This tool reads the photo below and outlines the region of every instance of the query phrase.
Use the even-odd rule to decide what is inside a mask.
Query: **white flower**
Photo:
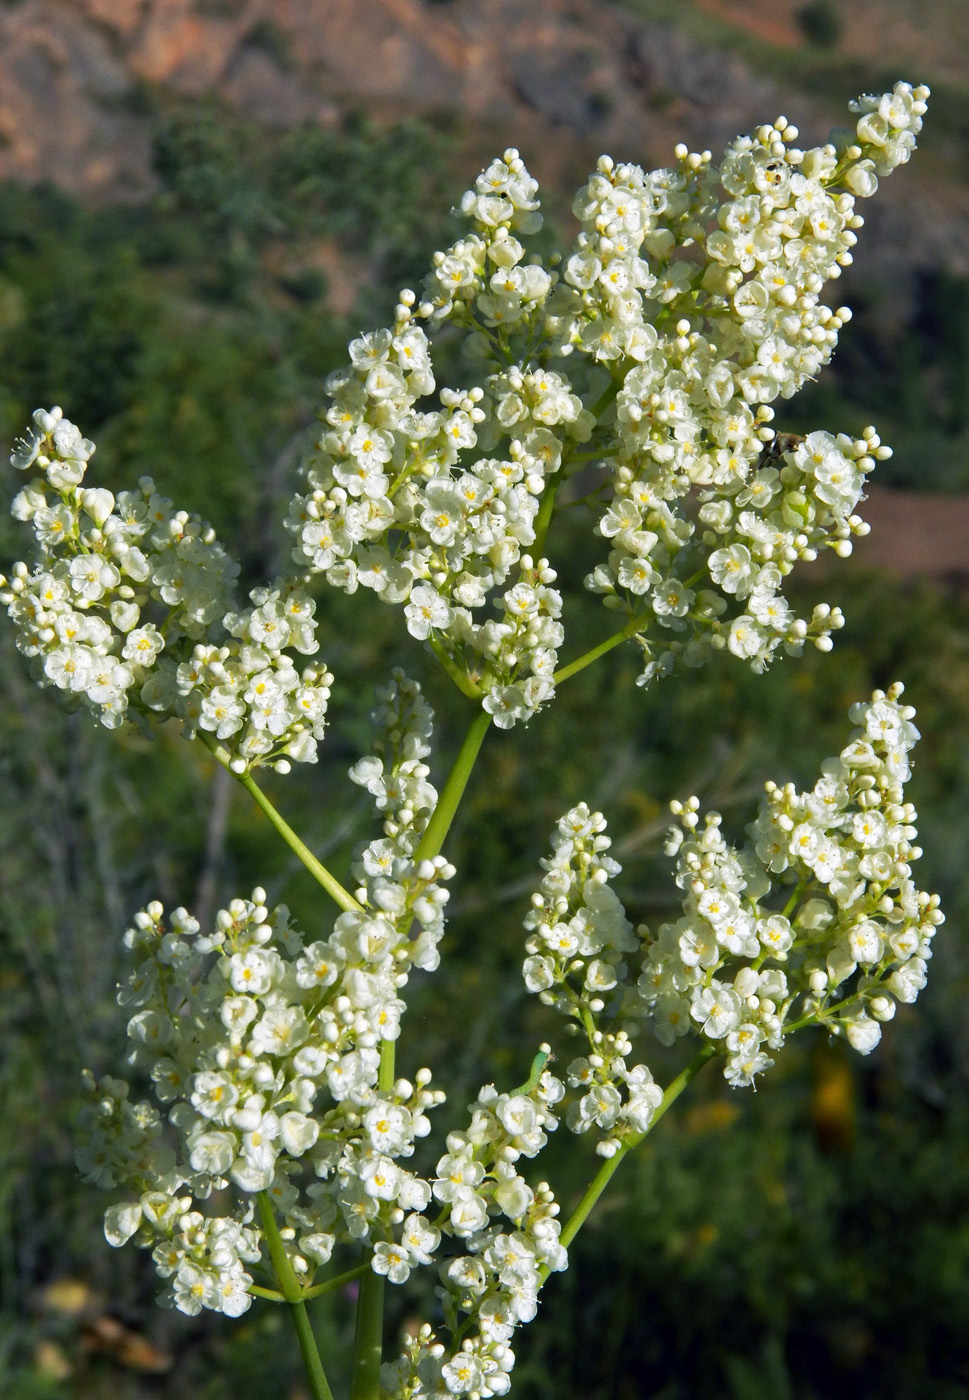
[[[274,1005],[269,1007],[252,1029],[249,1043],[250,1053],[256,1055],[269,1054],[279,1056],[287,1055],[297,1048],[308,1038],[309,1030],[305,1015],[299,1006]]]
[[[714,551],[708,560],[711,577],[725,592],[744,597],[749,590],[748,586],[753,572],[750,550],[741,543],[726,549]]]
[[[417,1264],[429,1264],[433,1253],[441,1239],[440,1230],[430,1224],[423,1215],[411,1214],[404,1221],[401,1234],[401,1243],[407,1250],[412,1261]]]
[[[408,632],[420,641],[428,638],[432,630],[446,628],[451,621],[453,614],[445,601],[435,589],[426,585],[420,585],[412,590],[409,603],[405,609]]]
[[[730,651],[735,655],[743,659],[749,659],[758,655],[764,645],[766,638],[763,629],[752,617],[743,615],[733,620],[730,629],[727,644]]]
[[[388,1277],[389,1281],[396,1284],[404,1283],[409,1276],[414,1262],[406,1249],[401,1245],[380,1241],[374,1247],[371,1264],[374,1273]]]
[[[314,1146],[319,1136],[319,1125],[315,1120],[300,1112],[291,1110],[281,1115],[279,1122],[279,1138],[283,1147],[289,1155],[295,1158],[301,1157]]]
[[[879,1042],[882,1034],[880,1026],[877,1021],[862,1014],[846,1022],[845,1031],[848,1041],[855,1050],[864,1055],[870,1054]]]

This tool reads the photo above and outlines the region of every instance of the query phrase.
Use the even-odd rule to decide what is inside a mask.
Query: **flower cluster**
[[[136,491],[118,493],[82,484],[94,446],[57,408],[35,412],[32,427],[11,456],[14,467],[40,471],[13,500],[14,517],[32,525],[39,553],[34,568],[18,562],[10,580],[0,579],[0,598],[17,627],[17,647],[33,661],[38,682],[56,687],[94,712],[107,728],[119,727],[127,717],[177,716],[188,738],[205,730],[226,746],[238,771],[263,762],[315,761],[333,678],[324,666],[297,668],[291,651],[308,657],[318,652],[313,600],[294,582],[254,590],[249,609],[235,611],[232,592],[239,570],[200,517],[176,510],[145,476]]]
[[[768,785],[766,805],[752,831],[757,855],[770,873],[783,873],[805,891],[791,922],[798,933],[803,930],[808,988],[803,1012],[846,1037],[853,1047],[866,1055],[880,1041],[880,1024],[892,1018],[897,1002],[913,1003],[924,984],[934,931],[944,920],[937,897],[915,887],[910,864],[922,854],[915,842],[917,812],[904,798],[904,786],[910,775],[909,752],[919,737],[912,707],[898,703],[904,687],[898,682],[885,693],[876,690],[870,703],[854,705],[849,715],[859,729],[837,759],[828,760],[812,793],[798,794],[791,785]]]
[[[193,1316],[205,1308],[238,1317],[253,1301],[248,1291],[252,1279],[245,1266],[259,1261],[261,1253],[258,1231],[252,1226],[252,1208],[245,1209],[237,1216],[207,1216],[197,1209],[193,1191],[201,1198],[206,1194],[189,1167],[177,1165],[174,1151],[163,1139],[159,1112],[146,1102],[131,1104],[127,1082],[106,1075],[99,1083],[85,1071],[85,1103],[78,1122],[83,1141],[75,1155],[83,1177],[104,1188],[124,1187],[136,1197],[109,1208],[105,1214],[104,1232],[109,1243],[118,1247],[134,1237],[142,1246],[152,1248],[157,1271],[167,1284],[158,1301]]]
[[[823,546],[846,554],[863,524],[854,514],[867,470],[889,453],[871,428],[856,442],[819,433],[801,448],[771,428],[773,399],[789,397],[829,359],[849,312],[820,303],[821,288],[848,263],[862,219],[855,211],[855,196],[873,193],[871,122],[860,121],[855,145],[798,150],[796,128],[782,118],[731,144],[717,169],[709,157],[677,148],[678,169],[652,173],[604,158],[574,206],[584,225],[564,278],[576,291],[576,331],[602,361],[628,367],[617,395],[613,444],[603,463],[611,470],[612,499],[596,527],[611,545],[608,559],[586,581],[614,603],[675,633],[657,659],[647,643],[643,684],[682,655],[692,665],[722,646],[762,670],[780,646],[795,654],[809,638],[826,649],[840,616],[826,606],[798,620],[778,590],[796,560],[814,558]],[[920,127],[928,90],[901,84],[881,102],[898,126],[883,130],[879,150],[889,141],[900,164]],[[696,490],[700,530],[678,504]],[[729,616],[734,598],[748,607]]]
[[[536,1317],[539,1290],[548,1273],[567,1268],[567,1254],[559,1239],[558,1207],[547,1182],[531,1188],[514,1166],[521,1157],[535,1157],[547,1141],[546,1130],[557,1127],[552,1106],[562,1098],[563,1084],[544,1068],[545,1052],[539,1055],[533,1081],[509,1094],[486,1085],[470,1108],[471,1122],[466,1131],[448,1134],[446,1154],[439,1160],[432,1191],[442,1206],[441,1231],[462,1241],[468,1250],[440,1265],[444,1319],[452,1334],[463,1337],[458,1351],[450,1353],[425,1326],[397,1362],[383,1367],[382,1385],[396,1400],[415,1400],[419,1396],[506,1394],[515,1357],[509,1343],[516,1328]]]
[[[564,669],[568,676],[620,640],[634,638],[645,658],[640,683],[725,650],[762,671],[778,653],[829,647],[842,614],[825,603],[799,619],[781,591],[796,562],[851,550],[867,473],[890,453],[871,427],[858,436],[779,433],[771,403],[789,397],[828,361],[850,312],[822,302],[823,287],[849,264],[862,220],[855,205],[913,151],[929,90],[898,83],[891,93],[858,99],[854,134],[805,151],[785,117],[730,144],[721,162],[677,146],[674,167],[649,173],[603,156],[573,205],[581,229],[571,250],[544,260],[527,242],[541,227],[537,185],[514,148],[488,166],[459,204],[465,232],[435,259],[420,293],[401,291],[393,325],[352,340],[348,366],[329,376],[322,428],[287,518],[299,574],[235,597],[239,569],[201,518],[173,508],[148,477],[121,495],[83,484],[94,446],[57,409],[37,411],[11,462],[32,474],[12,510],[35,533],[36,558],[0,580],[0,595],[37,677],[111,726],[174,718],[234,771],[315,761],[333,678],[317,657],[313,575],[350,594],[362,587],[401,611],[407,629],[502,729],[527,720],[552,699],[565,632],[547,538],[559,508],[587,505],[605,549],[585,585],[624,618],[618,633]],[[307,938],[259,887],[228,905],[205,930],[185,909],[148,904],[123,938],[135,966],[120,990],[133,1073],[151,1083],[156,1104],[133,1101],[126,1081],[86,1074],[81,1172],[124,1197],[105,1213],[107,1240],[150,1248],[168,1306],[241,1315],[252,1302],[253,1268],[269,1257],[285,1301],[313,1286],[338,1249],[362,1246],[372,1273],[402,1285],[416,1267],[436,1267],[446,1345],[425,1325],[380,1378],[395,1400],[506,1394],[514,1361],[513,1334],[537,1315],[539,1292],[605,1180],[707,1057],[718,1054],[731,1085],[752,1085],[793,1030],[820,1024],[867,1055],[895,1010],[923,987],[940,907],[912,881],[916,813],[903,794],[917,732],[899,684],[850,710],[856,732],[808,793],[771,783],[743,849],[727,844],[719,815],[679,801],[667,847],[682,897],[679,918],[634,930],[610,881],[620,874],[602,814],[579,803],[558,823],[526,921],[525,984],[586,1043],[557,1079],[543,1045],[524,1084],[507,1093],[485,1084],[428,1176],[408,1166],[443,1097],[427,1069],[394,1079],[394,1052],[412,969],[437,969],[452,867],[438,851],[485,723],[475,720],[441,805],[427,766],[434,718],[417,684],[398,670],[377,694],[372,751],[349,770],[376,806],[381,833],[353,853],[351,893],[314,866],[342,911],[322,937]],[[561,1118],[609,1160],[564,1233],[549,1183],[530,1184],[518,1167],[541,1152]],[[666,1045],[691,1032],[704,1048],[665,1095],[632,1047],[645,1022]],[[431,357],[435,334],[458,328],[467,387],[442,387]],[[368,1274],[358,1336],[365,1340],[381,1285]],[[376,1348],[361,1342],[357,1356],[376,1388]]]
[[[415,1085],[400,1079],[389,1094],[376,1092],[380,1039],[395,1032],[400,1003],[385,989],[350,930],[335,931],[329,940],[308,944],[290,924],[285,907],[268,912],[261,889],[248,900],[234,900],[207,935],[182,908],[164,922],[162,906],[153,903],[137,917],[124,942],[139,962],[118,996],[129,1012],[130,1061],[148,1074],[178,1140],[178,1152],[159,1140],[159,1114],[147,1104],[128,1105],[126,1084],[91,1081],[86,1144],[77,1157],[84,1174],[103,1186],[125,1185],[135,1196],[106,1213],[106,1237],[115,1245],[133,1237],[152,1249],[158,1272],[170,1282],[162,1300],[183,1310],[242,1311],[251,1301],[242,1262],[259,1260],[262,1231],[251,1224],[254,1193],[266,1191],[283,1219],[287,1250],[298,1277],[327,1262],[337,1241],[378,1238],[405,1219],[412,1230],[431,1195],[428,1185],[398,1165],[430,1126],[424,1112],[443,1097],[427,1088],[430,1072],[420,1071]],[[193,1203],[232,1186],[233,1212],[203,1220]],[[322,1179],[305,1185],[305,1166]]]
[[[792,566],[828,547],[845,554],[865,525],[854,512],[868,471],[889,452],[872,428],[855,440],[817,432],[801,444],[774,432],[772,400],[790,395],[830,357],[848,313],[822,304],[822,287],[848,263],[861,221],[854,204],[912,150],[929,92],[898,83],[892,93],[860,100],[855,142],[798,150],[796,129],[783,118],[730,145],[721,164],[677,147],[677,166],[651,173],[604,157],[574,203],[582,228],[572,253],[545,265],[522,241],[541,227],[536,184],[513,149],[491,164],[460,204],[472,230],[435,259],[421,299],[402,291],[393,327],[360,336],[349,347],[351,364],[328,378],[325,425],[287,519],[299,568],[351,593],[362,586],[403,609],[408,632],[431,645],[462,687],[479,698],[502,728],[527,719],[553,697],[563,605],[544,546],[560,484],[587,464],[596,463],[597,532],[609,543],[608,555],[585,582],[627,620],[644,653],[643,684],[682,658],[694,665],[724,648],[762,670],[780,649],[797,654],[809,639],[826,650],[842,616],[827,604],[798,619],[780,591]],[[14,514],[33,524],[41,559],[33,571],[19,564],[2,594],[40,679],[73,695],[112,727],[134,713],[179,716],[190,735],[200,727],[226,746],[237,767],[315,759],[331,679],[324,668],[298,669],[289,653],[316,654],[312,602],[299,579],[256,591],[246,611],[231,606],[236,567],[201,520],[173,509],[148,480],[120,497],[81,485],[93,446],[56,410],[41,411],[11,460],[44,473],[16,497]],[[479,381],[464,389],[438,388],[429,331],[458,325]],[[499,616],[476,620],[490,600]]]
[[[528,953],[523,970],[527,989],[568,1018],[571,1031],[585,1030],[591,1052],[570,1062],[566,1073],[570,1087],[584,1091],[568,1106],[567,1125],[578,1134],[595,1126],[603,1132],[595,1148],[601,1156],[615,1155],[625,1137],[645,1132],[663,1096],[645,1064],[628,1065],[632,1045],[625,1031],[604,1032],[598,1024],[601,1014],[617,1011],[629,969],[622,956],[639,950],[639,942],[617,896],[607,882],[622,869],[607,852],[611,844],[603,815],[581,803],[560,820],[553,836],[553,853],[542,863],[547,872],[532,900],[533,908],[525,920]]]
[[[792,1027],[809,1022],[823,1025],[865,1054],[880,1040],[880,1023],[892,1018],[897,1001],[912,1002],[924,983],[932,936],[942,917],[937,896],[918,890],[911,879],[911,863],[921,852],[913,844],[915,812],[902,790],[909,775],[908,753],[918,737],[911,707],[900,705],[901,684],[850,710],[858,729],[838,757],[827,760],[812,791],[804,793],[770,783],[760,814],[750,829],[752,844],[738,851],[724,841],[719,813],[708,813],[701,828],[696,798],[673,806],[680,823],[671,834],[668,851],[676,854],[676,882],[684,893],[682,917],[652,935],[643,927],[646,955],[636,989],[626,1000],[627,1014],[646,1011],[659,1038],[667,1043],[690,1030],[722,1043],[727,1079],[744,1086],[773,1063],[766,1050],[778,1050]]]
[[[330,937],[309,943],[291,924],[285,906],[269,912],[262,889],[222,911],[207,934],[183,908],[166,919],[157,902],[138,915],[124,942],[138,963],[118,997],[129,1012],[130,1061],[147,1073],[179,1139],[177,1155],[161,1140],[158,1113],[147,1104],[128,1105],[126,1086],[92,1082],[87,1144],[78,1158],[85,1173],[103,1186],[126,1185],[137,1197],[109,1213],[108,1237],[117,1244],[134,1235],[152,1247],[161,1276],[173,1279],[166,1298],[184,1311],[248,1306],[242,1261],[258,1256],[259,1231],[250,1225],[253,1193],[268,1191],[285,1224],[293,1269],[301,1277],[328,1260],[337,1241],[372,1240],[374,1268],[401,1282],[409,1265],[433,1249],[439,1236],[420,1213],[432,1198],[430,1185],[398,1164],[430,1128],[425,1110],[442,1101],[426,1070],[382,1093],[377,1088],[381,1043],[397,1038],[404,1004],[399,995],[413,966],[436,967],[447,893],[440,884],[455,872],[443,859],[414,860],[414,846],[437,796],[425,777],[431,714],[415,684],[399,673],[380,695],[375,717],[381,728],[374,758],[358,763],[354,775],[370,788],[384,817],[384,836],[363,847],[356,863],[359,904],[338,917]],[[238,1194],[236,1215],[186,1226],[192,1203],[232,1184]],[[237,1226],[242,1243],[233,1255],[227,1243]],[[319,1179],[300,1190],[304,1165]]]
[[[621,869],[606,853],[605,819],[582,803],[559,821],[545,875],[526,920],[525,985],[587,1035],[591,1054],[568,1065],[568,1083],[583,1093],[568,1109],[568,1126],[580,1133],[595,1125],[606,1133],[596,1150],[608,1157],[631,1135],[645,1131],[662,1096],[646,1066],[627,1067],[632,1035],[644,1018],[665,1045],[690,1032],[717,1043],[730,1084],[750,1086],[794,1027],[820,1023],[865,1054],[874,1048],[898,1001],[913,1002],[925,981],[933,931],[943,920],[937,896],[918,890],[911,878],[916,812],[903,798],[911,749],[918,737],[912,708],[899,703],[903,688],[898,684],[853,707],[849,716],[859,727],[838,757],[827,760],[811,793],[768,782],[766,800],[750,830],[751,843],[739,850],[726,843],[719,813],[709,812],[701,825],[697,798],[671,804],[679,823],[670,834],[666,852],[676,856],[676,883],[683,893],[682,915],[653,934],[643,925],[634,933],[608,880]],[[646,952],[637,981],[632,985],[626,956],[641,944]],[[620,1028],[605,1033],[598,1022],[605,1015]]]
[[[572,253],[543,262],[523,241],[541,225],[536,185],[514,149],[490,165],[460,203],[471,230],[436,258],[421,299],[402,291],[394,327],[353,341],[350,366],[330,378],[326,424],[289,517],[298,564],[350,592],[363,585],[404,608],[410,634],[431,644],[452,674],[506,726],[527,718],[553,696],[557,651],[563,639],[553,572],[540,554],[564,478],[594,462],[597,532],[608,541],[609,554],[585,583],[625,614],[645,656],[644,684],[682,658],[694,665],[724,648],[762,670],[780,650],[796,655],[809,640],[825,650],[842,619],[837,609],[820,604],[808,618],[795,617],[780,588],[794,564],[828,548],[844,555],[865,525],[855,512],[868,471],[890,452],[870,428],[857,440],[818,432],[802,442],[774,431],[772,400],[789,397],[829,359],[850,311],[821,303],[822,287],[849,263],[861,219],[855,201],[874,192],[878,177],[909,158],[929,91],[901,83],[881,98],[860,99],[854,139],[801,151],[796,130],[784,117],[731,144],[720,164],[678,146],[676,167],[651,172],[604,157],[573,205],[582,226]],[[436,392],[430,340],[420,321],[432,332],[447,323],[458,327],[480,383]],[[472,618],[491,598],[501,618],[480,624]]]
[[[487,702],[500,725],[534,712],[553,692],[556,649],[562,640],[560,596],[549,586],[556,577],[545,559],[534,560],[522,550],[536,541],[535,521],[546,476],[561,464],[563,436],[589,433],[580,401],[553,371],[506,374],[503,384],[466,391],[440,390],[441,407],[418,412],[415,401],[434,390],[428,339],[404,299],[399,306],[397,329],[363,336],[350,345],[351,365],[326,381],[334,401],[326,414],[328,428],[306,466],[308,492],[295,498],[287,523],[296,538],[295,558],[302,567],[351,593],[363,585],[386,602],[403,604],[407,629],[416,639],[441,643],[448,658],[481,689],[496,692]],[[517,582],[499,597],[500,620],[475,624],[473,616],[517,566]],[[508,439],[506,456],[496,455],[503,437]]]

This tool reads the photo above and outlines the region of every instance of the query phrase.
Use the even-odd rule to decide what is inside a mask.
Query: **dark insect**
[[[806,439],[804,434],[786,433],[778,433],[765,445],[758,460],[758,468],[776,465],[784,455]]]

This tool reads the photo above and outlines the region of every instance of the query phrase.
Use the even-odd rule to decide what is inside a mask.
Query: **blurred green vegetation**
[[[663,919],[673,896],[660,846],[668,800],[696,791],[740,837],[766,777],[805,783],[844,741],[848,704],[900,676],[907,682],[924,736],[911,793],[921,812],[922,884],[941,891],[948,915],[928,987],[916,1007],[903,1008],[870,1061],[799,1035],[757,1094],[729,1091],[710,1070],[623,1173],[574,1249],[570,1272],[549,1282],[538,1324],[521,1333],[515,1393],[523,1400],[575,1395],[594,1400],[827,1400],[831,1397],[955,1400],[969,1390],[969,1045],[964,814],[969,796],[969,653],[964,594],[857,574],[849,562],[798,583],[805,599],[841,601],[849,618],[832,657],[815,653],[756,677],[731,658],[639,691],[633,653],[617,651],[564,686],[557,703],[526,730],[490,734],[449,848],[460,872],[442,973],[415,981],[401,1049],[401,1071],[444,1064],[449,1100],[434,1129],[459,1122],[482,1080],[520,1081],[536,1045],[558,1026],[520,987],[521,920],[552,825],[570,804],[584,799],[606,811],[624,871],[620,886],[633,919]],[[37,404],[56,402],[98,442],[97,479],[115,487],[147,471],[174,500],[207,516],[255,579],[284,566],[279,520],[325,373],[342,361],[347,336],[379,319],[449,231],[429,210],[447,210],[465,184],[450,136],[414,124],[268,135],[209,106],[181,106],[158,119],[159,196],[146,208],[84,210],[51,190],[0,189],[0,437],[10,439]],[[123,970],[117,944],[128,917],[151,897],[210,910],[259,882],[315,937],[332,917],[309,878],[205,753],[164,732],[153,741],[105,733],[33,689],[4,629],[0,637],[0,980],[3,1134],[0,1138],[0,1393],[23,1400],[299,1397],[295,1351],[277,1310],[258,1304],[240,1323],[159,1313],[148,1258],[104,1244],[100,1220],[107,1199],[75,1180],[70,1131],[81,1064],[116,1070],[124,1036],[112,991]],[[967,283],[937,274],[922,279],[916,311],[900,325],[886,319],[885,290],[868,285],[835,366],[781,426],[859,427],[873,418],[897,446],[893,480],[925,489],[966,486]],[[365,746],[371,689],[397,663],[422,679],[440,716],[438,778],[458,745],[470,711],[388,609],[372,597],[321,596],[323,653],[337,678],[320,766],[266,784],[288,818],[340,876],[371,817],[345,770]],[[568,599],[569,654],[577,654],[609,632],[608,617],[580,585],[599,550],[582,509],[565,514],[550,541]],[[567,1208],[595,1168],[588,1144],[562,1131],[541,1164]],[[351,1327],[350,1297],[315,1316],[337,1382]],[[354,307],[337,315],[328,299],[321,252],[335,249],[362,289]],[[434,1317],[433,1284],[394,1292],[389,1337],[419,1312]],[[680,1068],[683,1048],[643,1048],[662,1083]],[[4,518],[1,557],[16,558],[24,544]],[[106,1315],[129,1330],[105,1336]]]

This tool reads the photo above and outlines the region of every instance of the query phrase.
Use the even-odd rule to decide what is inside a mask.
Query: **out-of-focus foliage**
[[[233,298],[252,291],[260,276],[260,253],[283,240],[297,243],[322,237],[373,260],[376,284],[382,289],[423,274],[435,219],[448,208],[440,189],[449,143],[446,136],[415,120],[380,129],[353,114],[340,130],[304,125],[270,138],[213,105],[178,111],[166,121],[156,143],[156,169],[164,185],[161,210],[191,217],[178,222],[180,256],[196,254],[211,279],[213,252],[217,276],[208,283],[210,292]],[[308,265],[277,273],[278,286],[297,300],[313,300],[326,290],[326,278]]]
[[[302,127],[272,138],[254,125],[223,118],[213,106],[177,108],[161,124],[156,150],[161,192],[149,207],[85,210],[51,189],[0,188],[0,440],[11,441],[38,403],[62,403],[97,441],[100,479],[113,488],[149,471],[178,503],[205,516],[254,563],[260,575],[267,571],[265,542],[255,538],[275,498],[288,489],[295,435],[306,428],[322,396],[321,377],[344,357],[347,337],[386,312],[394,290],[425,267],[459,187],[444,165],[449,139],[413,122],[376,130],[357,118],[338,131]],[[332,264],[372,289],[351,323],[328,308],[326,266]],[[443,211],[437,226],[424,208]]]
[[[795,12],[795,18],[806,40],[810,43],[822,48],[832,48],[836,46],[842,34],[843,26],[837,7],[831,0],[813,0]]]
[[[856,316],[830,369],[789,405],[791,426],[804,431],[820,421],[837,422],[846,431],[858,431],[870,421],[877,421],[882,437],[893,446],[894,457],[878,468],[878,482],[930,491],[969,489],[969,281],[943,269],[924,269],[916,278],[910,308],[900,318],[887,285],[863,280],[848,295]]]
[[[702,1078],[617,1181],[576,1247],[571,1271],[551,1282],[518,1364],[520,1400],[572,1395],[598,1400],[825,1400],[832,1396],[956,1399],[969,1388],[969,1048],[964,811],[969,800],[969,648],[962,597],[857,575],[849,561],[803,589],[842,602],[849,621],[831,657],[814,654],[757,678],[729,658],[644,693],[635,687],[636,656],[620,650],[564,685],[555,705],[526,729],[490,735],[448,852],[461,872],[442,973],[415,992],[400,1047],[402,1072],[445,1063],[454,1123],[487,1075],[516,1084],[552,1022],[520,986],[521,922],[554,821],[579,799],[605,810],[625,872],[618,884],[634,919],[662,920],[674,895],[660,849],[669,798],[696,792],[740,836],[766,777],[805,783],[842,743],[846,705],[900,676],[924,731],[911,793],[920,811],[921,883],[941,891],[948,916],[926,993],[899,1017],[870,1061],[847,1060],[816,1035],[798,1036],[756,1096]],[[0,191],[0,435],[9,439],[37,404],[57,402],[99,443],[96,477],[115,488],[148,471],[169,496],[207,516],[259,575],[278,566],[280,544],[270,525],[289,493],[289,469],[329,368],[342,361],[347,334],[374,321],[442,238],[423,215],[454,197],[442,141],[424,129],[302,131],[272,139],[202,108],[172,114],[158,141],[163,192],[151,209],[85,211],[50,192]],[[81,1063],[110,1071],[124,1038],[112,995],[124,922],[149,898],[210,909],[259,880],[311,933],[332,918],[312,884],[255,810],[194,745],[108,735],[34,691],[5,635],[0,653],[0,1031],[4,1133],[0,1142],[0,1392],[25,1400],[192,1395],[197,1400],[296,1395],[298,1367],[282,1317],[267,1303],[236,1324],[159,1314],[145,1259],[106,1248],[99,1227],[104,1202],[74,1180],[69,1129]],[[923,488],[964,480],[964,389],[969,373],[965,283],[926,280],[921,311],[886,342],[874,290],[839,354],[837,377],[783,425],[849,429],[875,419],[891,441],[904,429]],[[325,658],[336,674],[332,727],[317,770],[268,782],[285,815],[342,878],[349,848],[370,826],[345,770],[367,744],[365,675],[380,681],[396,663],[419,675],[441,714],[439,777],[458,741],[462,702],[416,643],[395,633],[396,614],[370,599],[321,599]],[[584,507],[566,513],[549,541],[568,595],[572,655],[608,634],[609,618],[578,586],[598,555]],[[328,309],[320,249],[351,250],[368,290],[350,319]],[[571,1202],[594,1169],[583,1142],[562,1134],[552,1182]],[[348,1306],[316,1315],[324,1356],[347,1352]],[[643,1053],[663,1083],[681,1067],[678,1051],[645,1044]],[[118,1320],[150,1350],[105,1342],[104,1315]],[[4,561],[21,547],[5,517],[0,529]],[[414,1297],[403,1289],[394,1326],[406,1325]],[[415,168],[428,180],[426,199],[414,192]]]

